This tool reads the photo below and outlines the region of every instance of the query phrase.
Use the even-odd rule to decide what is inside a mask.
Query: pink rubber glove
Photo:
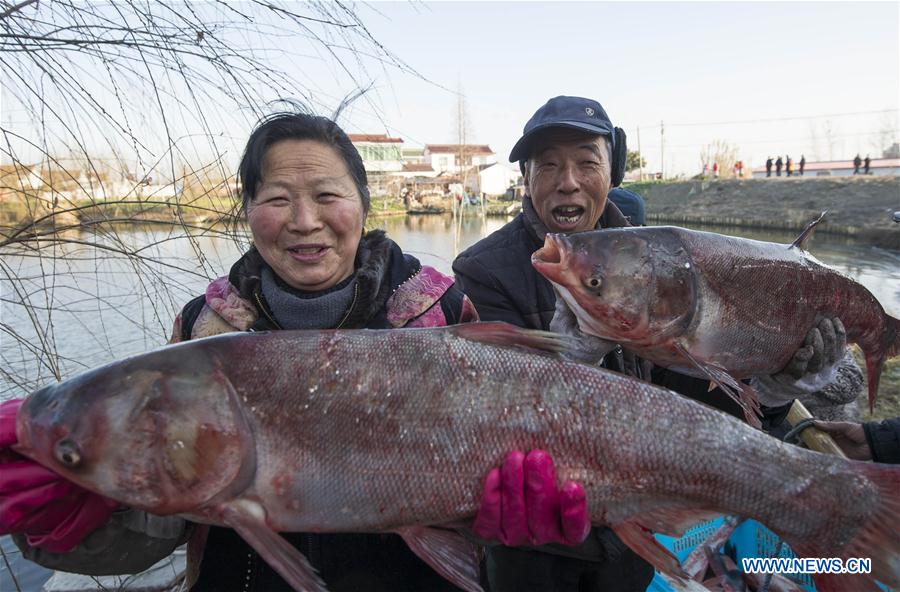
[[[481,538],[500,541],[506,546],[539,545],[554,543],[576,545],[584,541],[591,529],[585,492],[582,486],[575,482],[566,482],[561,490],[557,488],[555,468],[551,456],[543,450],[532,450],[527,456],[519,451],[509,452],[501,469],[495,468],[487,475],[480,508],[473,526],[474,532]]]
[[[37,463],[13,452],[9,447],[17,443],[15,419],[22,400],[11,400],[0,404],[0,519],[0,534],[26,533],[29,545],[55,553],[63,553],[71,550],[86,536],[106,522],[119,504],[113,501],[77,486]]]

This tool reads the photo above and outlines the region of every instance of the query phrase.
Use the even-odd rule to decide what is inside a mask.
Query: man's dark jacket
[[[525,328],[548,330],[554,314],[556,298],[550,282],[538,274],[531,264],[531,255],[543,245],[542,226],[528,196],[523,199],[523,211],[515,219],[460,254],[453,264],[457,284],[474,304],[482,321],[503,321]],[[486,567],[491,592],[538,590],[617,592],[645,591],[653,575],[653,568],[620,542],[609,529],[597,528],[582,546],[568,549],[554,546],[546,553],[526,548],[492,547],[487,550]],[[651,377],[653,382],[742,417],[741,409],[717,389],[708,393],[708,382],[660,368],[652,368]],[[606,356],[603,367],[630,374],[640,374],[641,362],[620,349]],[[597,228],[629,227],[629,223],[609,198]],[[614,192],[631,193],[614,188],[609,194],[615,198]]]
[[[900,464],[900,417],[895,417],[876,422],[871,422],[863,424],[867,441],[872,451],[873,458],[875,462],[895,464]]]

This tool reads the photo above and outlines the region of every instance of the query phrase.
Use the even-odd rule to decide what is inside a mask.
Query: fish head
[[[631,229],[626,228],[582,232],[569,235],[547,234],[544,246],[532,255],[532,265],[552,283],[559,297],[563,298],[576,317],[582,331],[609,340],[626,343],[644,343],[657,341],[679,333],[689,322],[695,306],[695,281],[689,256],[676,237],[670,234],[649,232],[649,228]]]
[[[161,515],[185,513],[247,485],[256,467],[252,434],[231,383],[204,352],[178,345],[99,368],[34,392],[23,403],[17,416],[17,450],[76,484],[126,505]]]

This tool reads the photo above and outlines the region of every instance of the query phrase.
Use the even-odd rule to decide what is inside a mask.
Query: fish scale
[[[225,335],[183,343],[100,368],[33,394],[23,405],[18,420],[19,450],[80,484],[129,505],[157,513],[179,513],[198,521],[233,526],[298,589],[318,589],[314,577],[272,531],[329,532],[399,532],[430,565],[466,589],[477,589],[477,565],[467,571],[446,567],[448,552],[447,531],[430,527],[470,522],[478,509],[484,476],[511,450],[545,449],[554,457],[560,480],[577,479],[584,486],[593,523],[611,525],[625,542],[663,571],[678,569],[651,542],[647,528],[672,534],[709,513],[738,514],[758,519],[785,538],[800,553],[836,555],[856,551],[859,540],[887,581],[899,579],[879,557],[900,551],[897,538],[900,469],[860,464],[783,444],[717,411],[644,382],[534,350],[566,347],[566,339],[495,322],[436,329],[375,331],[289,331]],[[79,466],[66,466],[53,452],[61,439],[80,450]],[[115,448],[101,446],[90,434],[101,423],[117,438]],[[136,430],[121,421],[125,413],[139,426],[156,426],[158,438],[133,437]],[[153,492],[138,491],[129,479],[132,474],[155,475],[140,486]],[[214,446],[185,453],[173,446],[173,438],[189,447]],[[116,472],[125,462],[138,468]],[[893,540],[881,531],[893,527]]]

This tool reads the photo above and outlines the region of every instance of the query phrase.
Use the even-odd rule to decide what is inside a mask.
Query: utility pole
[[[640,135],[640,129],[638,125],[637,130],[638,151],[639,173],[639,177],[640,181],[643,181],[643,169],[641,144]]]
[[[664,158],[664,123],[661,119],[661,171],[662,179],[665,179]]]

